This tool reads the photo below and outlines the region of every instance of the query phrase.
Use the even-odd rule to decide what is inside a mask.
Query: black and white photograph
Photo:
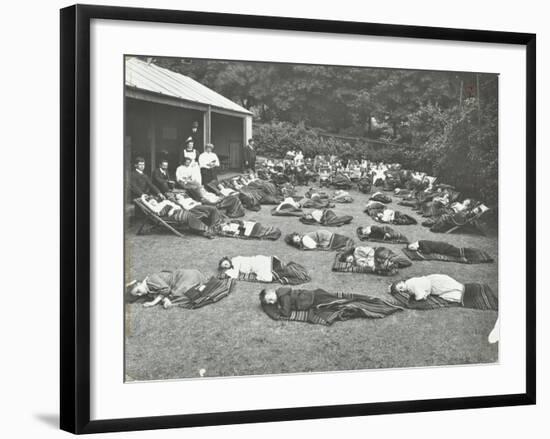
[[[124,230],[124,382],[350,371],[374,369],[448,367],[499,363],[499,72],[445,71],[191,58],[128,54],[123,57],[124,85],[124,188],[111,188],[123,192]]]

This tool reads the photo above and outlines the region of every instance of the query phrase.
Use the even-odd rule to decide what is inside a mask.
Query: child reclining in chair
[[[181,206],[167,199],[161,200],[160,202],[156,200],[154,196],[143,194],[141,197],[141,201],[151,210],[155,213],[160,216],[164,216],[173,217],[176,212],[182,210]]]
[[[463,226],[475,217],[479,216],[490,209],[486,206],[481,204],[472,209],[468,209],[457,212],[445,213],[435,220],[428,219],[422,223],[423,226],[430,227],[430,231],[437,233],[444,233],[457,226]],[[471,225],[478,228],[476,223]]]
[[[168,218],[170,220],[181,224],[187,227],[191,230],[208,238],[213,238],[213,234],[210,228],[213,227],[223,220],[224,216],[218,209],[212,206],[205,206],[182,193],[175,193],[176,203],[167,199],[159,203],[154,197],[145,195],[141,198],[144,204],[159,216]]]

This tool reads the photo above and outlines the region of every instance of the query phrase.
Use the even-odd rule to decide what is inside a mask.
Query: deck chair
[[[449,234],[455,232],[464,228],[472,227],[478,231],[483,235],[486,235],[484,228],[479,225],[479,220],[492,209],[488,208],[486,210],[482,211],[471,217],[463,224],[457,225],[453,227],[444,233]]]
[[[174,221],[162,218],[149,208],[139,197],[134,200],[135,205],[143,212],[144,216],[142,223],[140,227],[137,232],[137,235],[144,235],[149,231],[155,228],[164,228],[182,238],[186,237],[180,232],[175,227],[183,228],[182,224],[178,223]]]

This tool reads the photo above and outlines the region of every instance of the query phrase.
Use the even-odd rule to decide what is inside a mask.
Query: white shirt
[[[233,267],[225,272],[231,278],[237,279],[240,273],[250,274],[251,273],[255,273],[258,281],[269,282],[273,281],[272,268],[272,258],[269,256],[258,255],[250,257],[239,256],[232,258],[231,262]]]
[[[462,298],[464,291],[464,285],[458,282],[449,276],[441,274],[434,274],[421,277],[417,277],[406,280],[405,282],[408,292],[414,296],[416,300],[424,300],[430,295],[438,296],[450,302],[462,302]]]
[[[190,180],[198,182],[200,185],[201,181],[197,181],[197,164],[192,162],[193,163],[189,166],[180,165],[176,171],[176,177],[177,181],[185,181]]]
[[[290,206],[294,208],[299,209],[300,207],[299,203],[297,203],[292,197],[288,197],[284,199],[284,201],[277,206],[276,211],[280,211],[283,207],[287,207]]]
[[[395,211],[394,211],[390,209],[385,209],[383,212],[381,219],[382,222],[387,223],[391,223],[394,219],[395,215]]]
[[[197,150],[193,149],[190,151],[186,149],[184,149],[184,157],[188,157],[192,159],[192,161],[196,161],[196,151]]]
[[[323,215],[323,211],[321,210],[315,210],[311,212],[311,215],[314,219],[316,221],[319,223],[321,222],[321,219]]]
[[[196,201],[189,197],[183,198],[185,197],[181,197],[179,198],[178,199],[178,204],[180,204],[186,211],[190,210],[197,206],[201,205],[201,203]]]
[[[208,168],[220,166],[220,163],[218,157],[215,153],[211,152],[204,152],[199,155],[198,162],[200,167],[203,168]],[[213,165],[210,164],[213,163]]]
[[[232,194],[237,193],[237,192],[232,189],[228,188],[221,187],[223,188],[220,189],[220,193],[225,196],[228,196]]]
[[[302,239],[302,244],[305,248],[309,249],[313,249],[317,248],[317,243],[314,239],[307,235],[304,235]]]
[[[356,265],[366,267],[364,266],[374,268],[375,266],[375,262],[374,257],[375,249],[371,247],[367,246],[360,246],[356,247],[353,254]]]

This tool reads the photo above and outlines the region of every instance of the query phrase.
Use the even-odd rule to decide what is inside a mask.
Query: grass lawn
[[[378,320],[360,319],[336,323],[329,327],[304,323],[272,321],[260,308],[258,297],[261,284],[239,282],[232,294],[218,303],[197,310],[148,308],[136,303],[126,303],[126,329],[125,363],[127,380],[153,380],[198,377],[200,369],[205,369],[205,376],[259,375],[264,374],[466,364],[494,362],[498,360],[498,345],[489,345],[486,338],[497,318],[496,312],[465,309],[445,309],[430,311],[406,310]],[[137,236],[133,225],[127,233],[127,279],[141,279],[151,272],[181,268],[196,268],[206,273],[215,273],[219,259],[224,256],[265,254],[278,256],[286,262],[293,260],[310,269],[313,281],[299,287],[363,293],[386,298],[389,283],[399,278],[438,273],[447,274],[462,282],[485,282],[498,292],[498,237],[457,234],[435,234],[420,225],[409,226],[394,226],[411,240],[422,239],[445,240],[455,245],[476,247],[485,250],[495,258],[495,263],[475,265],[439,262],[415,262],[396,276],[386,277],[365,274],[333,273],[331,267],[335,252],[303,252],[286,245],[283,239],[276,241],[253,241],[225,238],[208,239],[190,235],[183,239],[169,234]],[[354,204],[336,204],[335,213],[353,215],[354,219],[350,225],[329,229],[355,238],[355,227],[374,223],[362,210],[369,196],[353,190]],[[270,206],[263,206],[260,212],[247,212],[245,218],[278,226],[284,235],[293,231],[312,231],[318,227],[304,225],[294,217],[271,217]],[[390,206],[421,219],[409,208],[395,205],[396,199]],[[384,244],[398,252],[403,245]],[[298,193],[303,194],[307,188],[301,187]]]

